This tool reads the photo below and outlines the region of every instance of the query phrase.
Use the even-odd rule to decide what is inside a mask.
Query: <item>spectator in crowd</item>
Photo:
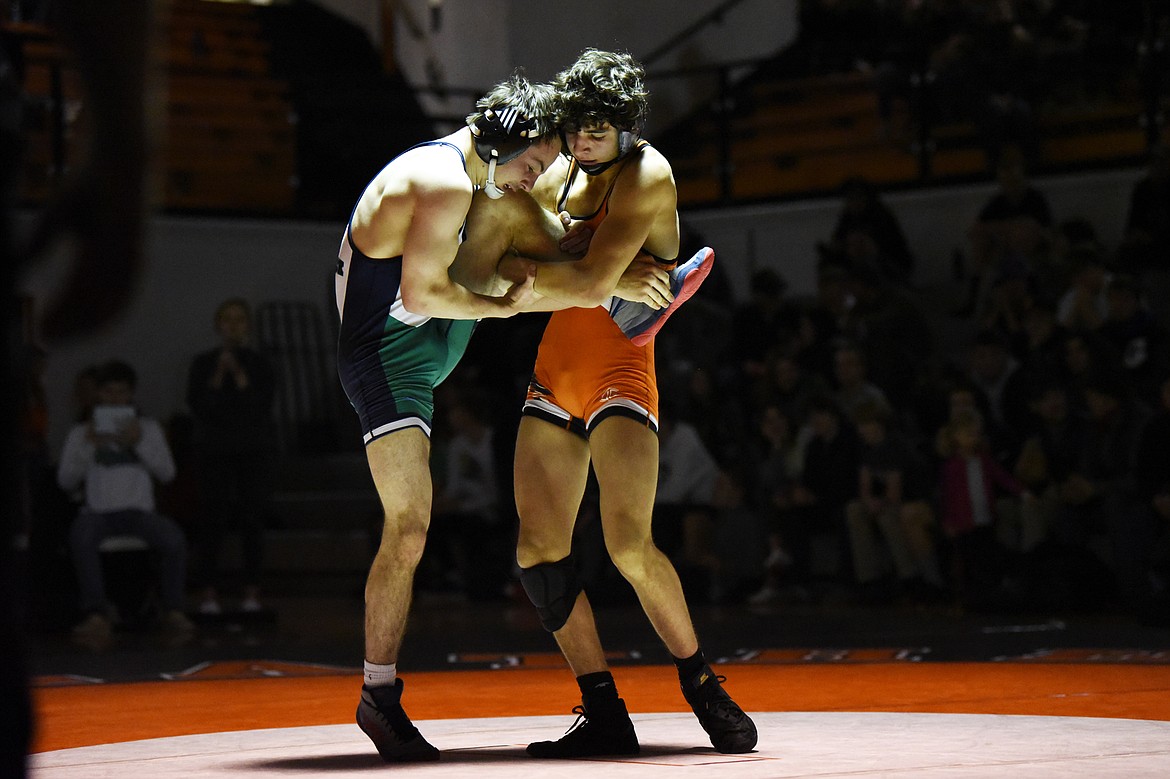
[[[1149,149],[1149,160],[1146,174],[1132,185],[1125,226],[1125,234],[1119,253],[1127,271],[1134,272],[1170,270],[1170,145],[1159,143]]]
[[[448,390],[445,417],[447,430],[436,430],[435,455],[432,459],[436,484],[431,535],[420,572],[420,586],[444,585],[448,589],[459,589],[475,601],[502,597],[509,571],[514,530],[505,526],[500,504],[498,463],[496,457],[495,432],[484,417],[492,410],[486,396],[469,386]],[[428,563],[443,565],[442,570],[435,570]]]
[[[1030,310],[1036,305],[1037,284],[1026,263],[1017,258],[1008,258],[1002,265],[990,289],[986,306],[978,321],[980,329],[999,332],[1014,346],[1026,337],[1024,324]]]
[[[770,356],[766,379],[753,402],[756,409],[774,405],[779,411],[798,424],[807,419],[811,398],[830,392],[829,382],[821,375],[805,367],[800,360],[796,346],[790,345],[777,350]],[[804,437],[798,434],[799,439],[803,443]]]
[[[843,204],[829,243],[818,246],[823,262],[837,263],[847,268],[866,267],[875,272],[884,280],[895,284],[908,285],[913,274],[915,262],[902,227],[894,213],[883,201],[876,186],[864,178],[852,177],[842,185]]]
[[[694,427],[707,449],[719,464],[727,463],[737,457],[743,441],[749,433],[745,407],[745,393],[724,391],[716,384],[717,378],[714,372],[700,366],[684,366],[679,383],[685,383],[683,393],[677,403],[677,415]]]
[[[755,473],[756,495],[751,504],[768,533],[769,552],[764,564],[770,593],[778,594],[777,584],[787,569],[795,564],[789,549],[790,540],[785,530],[801,531],[797,526],[784,527],[781,519],[793,509],[793,492],[802,467],[803,452],[797,440],[797,422],[776,405],[770,404],[762,408],[757,416],[755,434],[753,438],[754,449],[751,456],[756,464]],[[802,561],[806,570],[808,561]]]
[[[1020,369],[1019,363],[1012,355],[1006,337],[993,331],[980,331],[975,337],[969,351],[969,378],[978,391],[985,396],[988,427],[997,438],[1001,437],[1008,448],[1019,444],[1016,439],[1027,423],[1029,417],[1027,387],[1027,377]]]
[[[1074,412],[1087,417],[1088,411],[1085,399],[1086,385],[1094,374],[1103,371],[1113,370],[1117,367],[1110,347],[1096,332],[1066,331],[1062,345],[1057,373],[1069,392],[1069,402]]]
[[[1152,405],[1158,402],[1160,378],[1170,366],[1170,344],[1167,331],[1146,304],[1137,278],[1128,274],[1117,274],[1110,279],[1106,292],[1106,309],[1104,318],[1096,333],[1113,348],[1114,355],[1139,398]]]
[[[1139,582],[1138,606],[1145,616],[1158,620],[1164,625],[1170,618],[1170,448],[1165,443],[1170,440],[1170,376],[1164,374],[1160,387],[1158,409],[1144,427],[1139,439],[1135,475],[1138,495],[1143,507],[1138,519],[1145,519],[1146,525],[1137,540],[1146,553],[1140,559],[1141,568]]]
[[[1065,545],[1086,548],[1094,537],[1102,536],[1108,540],[1112,567],[1120,596],[1131,605],[1143,590],[1141,561],[1147,551],[1142,548],[1145,524],[1135,478],[1139,439],[1151,415],[1150,408],[1133,398],[1124,375],[1116,370],[1096,370],[1085,385],[1085,396],[1090,418],[1083,446],[1072,471],[1059,487],[1060,507],[1052,531]]]
[[[100,368],[97,384],[97,402],[88,421],[74,425],[66,438],[58,468],[58,483],[66,492],[81,491],[84,498],[70,532],[70,548],[80,588],[80,607],[85,616],[72,630],[75,640],[98,648],[108,643],[116,616],[107,597],[101,557],[101,541],[115,535],[132,535],[144,539],[157,560],[161,611],[160,622],[164,630],[179,635],[190,634],[193,626],[184,613],[187,542],[181,527],[173,520],[155,512],[154,481],[167,482],[175,476],[174,460],[162,428],[156,420],[139,415],[133,403],[138,376],[130,365],[113,360]]]
[[[764,374],[768,354],[779,344],[786,342],[798,328],[798,312],[795,306],[785,298],[788,284],[779,273],[770,268],[761,268],[751,274],[748,300],[735,308],[732,317],[733,335],[730,348],[731,367],[740,380],[753,382]]]
[[[839,568],[848,568],[849,557],[845,531],[845,505],[856,496],[859,465],[859,443],[853,426],[830,395],[825,393],[812,397],[808,404],[808,427],[810,436],[801,453],[799,470],[786,494],[786,505],[777,507],[776,524],[769,538],[769,562],[774,564],[766,566],[764,585],[750,598],[753,603],[769,602],[780,596],[782,583],[787,579],[806,587],[812,580],[812,538],[824,534],[835,540]],[[837,573],[845,578],[849,571],[840,569]]]
[[[1012,354],[1020,362],[1021,368],[1029,376],[1053,373],[1060,364],[1064,341],[1068,331],[1057,320],[1055,307],[1053,303],[1041,296],[1034,299],[1031,305],[1021,318],[1021,329],[1012,342]]]
[[[1034,498],[1027,515],[1021,515],[1016,549],[1023,554],[1033,551],[1046,539],[1059,510],[1061,487],[1070,477],[1079,463],[1088,433],[1086,417],[1073,413],[1067,388],[1055,375],[1039,376],[1032,389],[1030,404],[1034,419],[1013,462],[1012,473]]]
[[[846,519],[856,581],[873,595],[881,583],[892,560],[898,592],[914,598],[935,599],[943,593],[945,584],[937,556],[935,518],[930,505],[926,462],[913,444],[892,427],[889,409],[877,403],[865,403],[853,413],[861,442],[859,460],[857,498],[846,504]]]
[[[1104,256],[1098,251],[1091,249],[1073,250],[1070,256],[1070,281],[1060,298],[1058,304],[1057,317],[1062,326],[1070,330],[1085,332],[1094,331],[1102,324],[1107,312],[1107,290],[1111,276],[1106,267]]]
[[[676,563],[682,580],[693,579],[696,573],[707,581],[709,587],[716,581],[721,563],[710,542],[715,514],[715,494],[721,475],[721,469],[694,426],[682,417],[676,408],[664,407],[659,422],[659,476],[654,500],[653,527],[654,542]]]
[[[850,271],[850,291],[855,301],[847,333],[858,345],[866,356],[869,378],[886,393],[892,406],[900,410],[904,408],[919,378],[917,370],[930,364],[934,355],[934,345],[930,326],[919,304],[904,286],[886,282],[870,269],[863,266]]]
[[[797,358],[803,367],[827,380],[832,378],[835,349],[850,325],[855,300],[849,288],[849,277],[844,268],[835,264],[821,264],[817,270],[815,297],[803,306],[799,314],[796,337],[793,344],[797,351]]]
[[[1001,273],[1008,258],[1021,263],[1031,270],[1052,244],[1054,237],[1054,220],[1047,196],[1029,182],[1024,156],[1017,151],[1006,151],[996,166],[998,189],[980,210],[976,220],[968,231],[973,266],[966,301],[958,313],[964,316],[981,316],[985,311],[992,284]]]
[[[1021,483],[991,455],[980,413],[967,409],[953,417],[940,431],[941,457],[938,498],[939,523],[944,534],[953,543],[955,580],[960,601],[968,605],[985,601],[1000,590],[1011,568],[1010,554],[1018,549],[1019,524],[1021,513],[1013,503],[1027,499]]]
[[[223,585],[220,564],[222,538],[226,532],[239,532],[243,555],[243,591],[240,610],[253,613],[261,611],[260,593],[264,524],[273,475],[275,452],[275,426],[272,414],[276,378],[267,358],[249,345],[251,326],[250,306],[241,298],[228,298],[217,307],[213,322],[220,344],[193,357],[187,377],[187,401],[193,417],[193,447],[202,513],[197,531],[202,592],[199,612],[211,616],[222,613],[220,594]]]
[[[848,417],[853,418],[859,408],[867,404],[877,405],[889,409],[890,405],[884,391],[867,378],[867,361],[860,349],[854,343],[844,342],[836,348],[834,364],[835,400]]]

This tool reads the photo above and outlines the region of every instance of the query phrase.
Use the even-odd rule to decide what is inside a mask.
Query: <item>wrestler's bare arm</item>
[[[361,197],[351,225],[351,236],[356,246],[368,256],[381,257],[402,256],[401,294],[404,307],[413,314],[452,319],[472,319],[509,316],[519,312],[533,298],[530,282],[525,281],[512,287],[500,296],[479,295],[453,282],[447,272],[459,248],[459,233],[472,200],[472,188],[461,166],[444,164],[447,160],[429,151],[404,155],[380,174]]]
[[[571,305],[585,307],[599,305],[614,292],[623,276],[631,267],[631,260],[644,248],[662,256],[674,257],[678,250],[678,234],[675,186],[668,167],[659,155],[649,163],[639,157],[618,179],[610,197],[608,214],[592,237],[586,255],[575,263],[562,263],[538,266],[535,287],[539,294]]]

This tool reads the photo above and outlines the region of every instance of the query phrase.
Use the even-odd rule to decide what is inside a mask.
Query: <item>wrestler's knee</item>
[[[661,553],[649,538],[639,538],[612,543],[608,543],[608,551],[615,567],[627,581],[636,582],[645,578],[652,567],[656,556],[661,556]]]
[[[426,544],[428,524],[425,520],[399,517],[394,519],[387,518],[383,526],[382,535],[377,554],[384,559],[392,560],[397,564],[414,568],[421,558]]]

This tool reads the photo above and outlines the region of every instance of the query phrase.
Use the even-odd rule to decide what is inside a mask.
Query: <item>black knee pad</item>
[[[520,580],[529,598],[535,606],[544,628],[551,632],[557,631],[567,622],[581,589],[571,555],[561,560],[550,563],[542,563],[530,568],[521,569]]]

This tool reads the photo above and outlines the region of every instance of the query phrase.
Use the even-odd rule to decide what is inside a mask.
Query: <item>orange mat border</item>
[[[717,669],[729,675],[726,687],[747,711],[885,711],[1110,717],[1170,721],[1170,665],[985,663],[874,663],[849,665],[727,665]],[[214,732],[353,723],[360,678],[356,673],[335,675],[170,681],[40,687],[33,690],[36,726],[33,752],[152,738]],[[568,670],[558,669],[404,672],[405,703],[413,720],[513,716],[565,715],[567,727],[580,694]],[[673,667],[633,666],[613,669],[619,688],[632,713],[686,711]]]

